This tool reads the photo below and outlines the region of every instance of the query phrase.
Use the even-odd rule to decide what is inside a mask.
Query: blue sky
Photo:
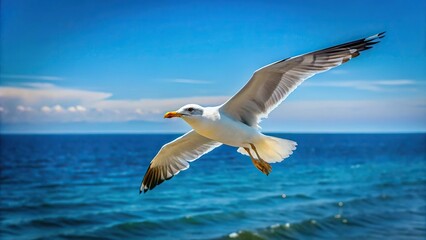
[[[1,132],[184,132],[190,128],[178,119],[166,120],[161,117],[164,111],[173,110],[186,103],[197,102],[207,106],[221,103],[243,86],[255,70],[274,61],[364,37],[383,31],[388,31],[382,42],[352,61],[331,71],[314,76],[301,86],[262,123],[263,131],[297,132],[424,132],[426,128],[426,5],[425,1],[388,1],[384,4],[378,1],[190,1],[54,1],[2,0],[1,4],[0,99]]]

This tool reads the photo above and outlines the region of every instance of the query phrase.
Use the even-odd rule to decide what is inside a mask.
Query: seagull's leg
[[[247,152],[249,155],[251,159],[253,164],[261,171],[262,171],[257,165],[257,163],[258,161],[254,159],[254,158],[251,153],[249,148],[244,147],[244,148]]]
[[[269,175],[269,174],[272,170],[272,169],[271,165],[262,159],[257,151],[256,146],[255,148],[254,144],[250,143],[250,145],[255,152],[258,158],[257,164],[258,164],[262,167],[260,168],[256,166],[259,170],[261,170],[264,174]]]
[[[266,174],[268,174],[265,172],[266,170],[262,164],[261,165],[261,161],[255,159],[252,155],[249,148],[245,148],[244,146],[245,151],[246,150],[250,157],[252,161],[252,162],[257,169]]]

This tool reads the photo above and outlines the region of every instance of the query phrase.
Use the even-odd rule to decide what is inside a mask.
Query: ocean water
[[[266,177],[252,165],[250,159],[237,153],[235,148],[222,146],[191,164],[190,168],[146,193],[139,195],[139,185],[150,161],[162,145],[179,135],[1,135],[0,150],[1,167],[0,210],[0,239],[362,239],[426,239],[426,134],[271,134],[277,136],[298,141],[298,148],[290,158],[281,163],[273,164],[273,172]]]

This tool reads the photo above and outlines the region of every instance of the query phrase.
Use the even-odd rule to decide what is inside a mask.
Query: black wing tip
[[[155,174],[155,171],[158,171],[158,168],[154,167],[154,168],[151,167],[151,163],[148,168],[142,181],[141,186],[139,190],[141,192],[139,193],[140,195],[143,191],[144,195],[147,191],[152,190],[157,186],[164,182],[165,181],[169,180],[175,176],[173,175],[165,179],[160,178],[159,175]]]
[[[370,44],[375,44],[379,42],[379,39],[381,39],[385,37],[386,30],[382,32],[378,33],[374,35],[370,36],[366,38],[364,38],[364,41],[369,43]]]
[[[360,52],[370,49],[372,46],[380,42],[380,39],[384,37],[386,32],[384,31],[379,33],[372,35],[368,37],[362,38],[354,41],[348,42],[334,46],[320,50],[313,52],[316,53],[320,52],[337,53],[343,51],[347,51],[348,49],[352,49],[359,53]],[[356,54],[356,55],[351,57],[353,58],[359,55],[360,54]]]
[[[360,41],[355,41],[347,44],[349,45],[348,47],[353,47],[359,52],[367,50],[373,48],[373,44],[374,45],[380,42],[380,39],[384,38],[386,32],[385,31],[381,32],[363,39]],[[359,54],[355,56],[353,57],[355,57],[359,55]],[[354,45],[352,46],[350,46],[352,44]]]
[[[143,192],[144,194],[149,190],[151,190],[145,187],[147,186],[142,186],[139,190],[139,194],[140,196]]]

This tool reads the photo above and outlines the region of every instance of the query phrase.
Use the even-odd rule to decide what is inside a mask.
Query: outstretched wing
[[[140,192],[145,192],[152,189],[163,182],[164,180],[168,180],[181,171],[186,170],[189,166],[189,162],[193,161],[217,147],[221,145],[221,143],[206,138],[191,130],[191,131],[176,139],[164,145],[151,162],[142,181],[140,188]]]
[[[235,95],[223,105],[220,110],[237,120],[242,122],[250,126],[257,127],[262,118],[264,118],[288,96],[299,85],[305,80],[314,75],[323,72],[340,65],[355,57],[360,56],[360,52],[371,48],[380,38],[384,37],[384,32],[365,38],[321,50],[279,61],[266,66],[256,71],[246,85]]]

